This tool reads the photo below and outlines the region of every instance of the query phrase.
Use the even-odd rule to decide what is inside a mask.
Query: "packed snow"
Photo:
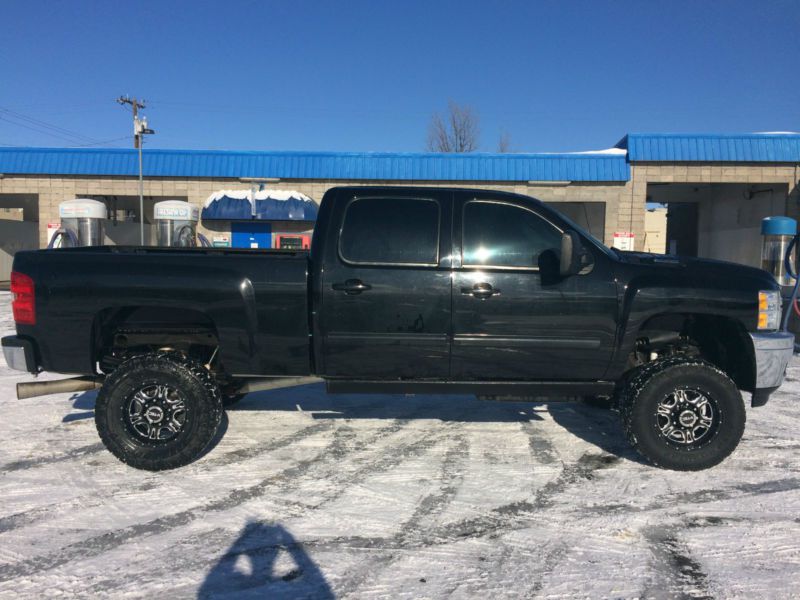
[[[766,598],[797,597],[800,586],[800,360],[792,361],[786,384],[765,407],[750,411],[745,437],[734,455],[714,470],[697,473],[668,472],[643,464],[626,444],[614,413],[580,404],[489,403],[470,396],[327,396],[320,385],[253,394],[229,411],[215,445],[197,462],[180,470],[152,473],[127,468],[101,447],[93,423],[94,392],[16,401],[13,385],[30,377],[8,369],[0,358],[3,443],[0,447],[0,596],[34,598],[64,596],[129,598],[188,597],[272,598],[664,598],[683,597]],[[0,334],[12,331],[8,293],[0,293]]]

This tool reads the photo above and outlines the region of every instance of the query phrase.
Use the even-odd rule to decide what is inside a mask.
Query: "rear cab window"
[[[339,238],[339,258],[346,263],[358,265],[436,266],[439,262],[440,206],[436,200],[423,198],[383,197],[366,197],[352,199],[346,207]]]

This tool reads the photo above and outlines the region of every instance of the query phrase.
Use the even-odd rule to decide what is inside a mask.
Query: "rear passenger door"
[[[407,191],[376,193],[365,190],[364,194],[339,199],[326,242],[322,287],[321,329],[323,337],[323,371],[327,376],[360,379],[443,379],[449,375],[451,300],[450,264],[452,197],[450,192],[426,191],[414,196]]]

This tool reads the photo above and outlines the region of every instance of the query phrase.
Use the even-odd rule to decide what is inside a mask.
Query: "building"
[[[643,245],[642,250],[645,252],[663,254],[667,252],[667,209],[664,207],[656,207],[652,208],[648,208],[645,213]]]
[[[278,190],[296,190],[319,201],[328,188],[339,185],[385,184],[476,187],[528,194],[554,205],[607,244],[641,250],[645,243],[645,215],[648,202],[667,206],[666,250],[757,265],[760,261],[759,221],[767,215],[799,216],[800,133],[764,133],[752,134],[628,134],[612,149],[596,152],[557,154],[456,154],[198,151],[146,149],[144,153],[145,222],[152,223],[153,203],[166,199],[183,199],[201,207],[213,192],[266,186]],[[138,163],[135,149],[64,149],[0,147],[0,280],[7,278],[12,254],[19,249],[45,247],[49,228],[58,222],[58,204],[64,200],[83,196],[106,202],[111,220],[105,231],[111,243],[138,243]],[[231,222],[201,223],[199,230],[210,238],[230,236]]]

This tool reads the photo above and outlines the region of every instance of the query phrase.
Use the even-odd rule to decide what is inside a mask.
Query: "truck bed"
[[[211,327],[219,340],[220,357],[229,373],[242,376],[303,375],[310,373],[308,289],[308,252],[277,250],[210,248],[170,248],[109,246],[23,252],[17,253],[15,268],[32,275],[36,282],[37,321],[35,325],[20,325],[17,333],[37,339],[41,365],[45,370],[66,373],[92,374],[96,369],[98,337],[116,319],[180,321],[181,326]]]

